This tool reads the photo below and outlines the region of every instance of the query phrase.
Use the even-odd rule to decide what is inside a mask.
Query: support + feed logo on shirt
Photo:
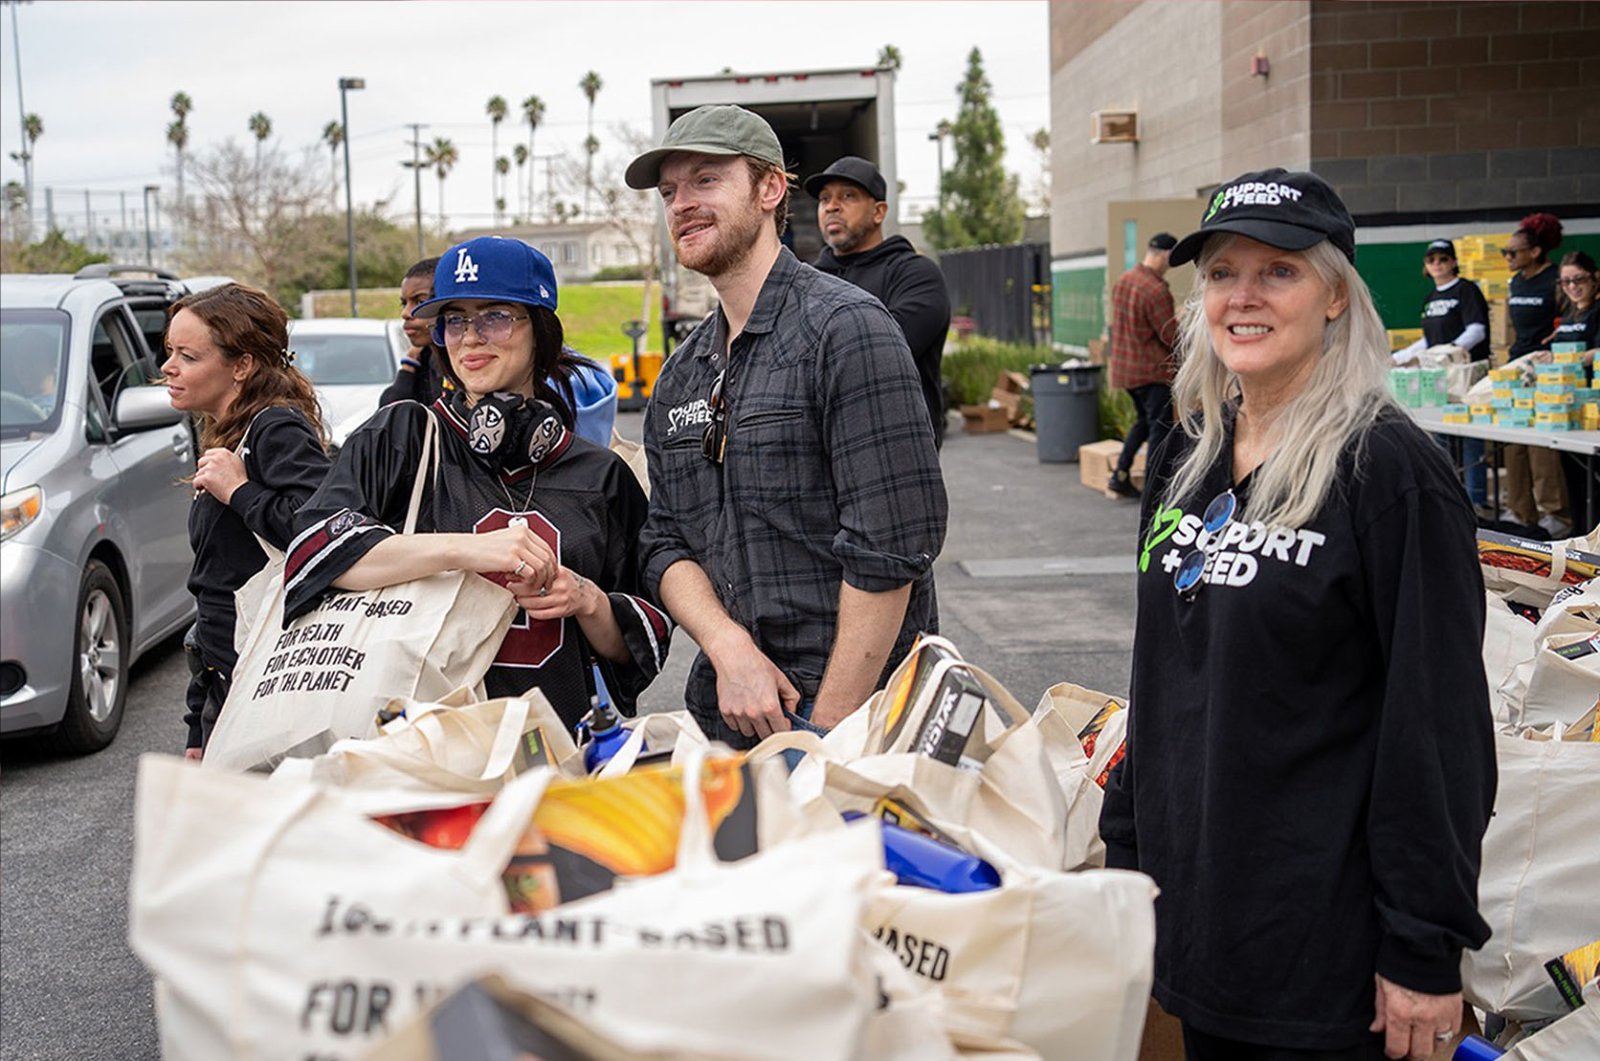
[[[1271,560],[1303,568],[1308,565],[1316,548],[1326,542],[1326,536],[1319,531],[1268,526],[1258,521],[1247,524],[1237,520],[1230,521],[1212,540],[1204,540],[1201,516],[1186,513],[1179,507],[1158,506],[1152,516],[1137,566],[1141,573],[1148,571],[1153,553],[1157,555],[1157,562],[1169,575],[1177,569],[1185,556],[1199,546],[1210,553],[1203,579],[1214,586],[1243,587],[1254,581],[1263,561]]]

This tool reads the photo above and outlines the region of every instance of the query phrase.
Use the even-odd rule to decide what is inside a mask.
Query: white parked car
[[[381,394],[394,380],[401,358],[411,349],[398,320],[378,320],[351,318],[314,318],[290,322],[290,346],[295,355],[295,366],[313,382],[334,449],[341,447],[347,437],[378,409]]]

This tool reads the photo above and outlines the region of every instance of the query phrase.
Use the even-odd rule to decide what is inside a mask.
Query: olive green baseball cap
[[[731,156],[743,155],[780,167],[784,165],[782,148],[771,126],[761,117],[741,107],[733,105],[705,105],[683,114],[671,124],[661,145],[640,155],[629,164],[625,173],[625,184],[636,190],[654,189],[658,184],[661,164],[667,156],[677,152],[690,152],[710,155]]]

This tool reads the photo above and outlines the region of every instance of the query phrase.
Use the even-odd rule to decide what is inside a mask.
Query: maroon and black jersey
[[[635,544],[646,513],[646,497],[629,468],[614,454],[568,432],[539,466],[529,465],[498,471],[467,447],[467,425],[442,401],[428,407],[406,400],[385,407],[349,437],[328,477],[302,508],[286,562],[286,622],[307,611],[334,588],[334,581],[376,544],[401,530],[422,456],[427,416],[438,417],[440,454],[437,479],[425,485],[416,532],[487,532],[504,528],[517,515],[549,543],[561,564],[588,578],[606,591],[632,660],[624,664],[605,660],[590,652],[576,620],[533,621],[522,611],[512,625],[484,682],[490,696],[514,696],[538,686],[569,726],[575,724],[588,708],[590,658],[598,662],[615,705],[632,715],[636,698],[658,672],[666,656],[671,627],[664,611],[642,597]]]

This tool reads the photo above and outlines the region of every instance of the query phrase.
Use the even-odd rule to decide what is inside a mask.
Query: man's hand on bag
[[[184,759],[197,762],[202,760],[202,749],[197,747],[191,747],[184,750]]]
[[[199,459],[193,481],[196,490],[209,493],[224,505],[228,504],[237,488],[247,481],[245,467],[239,456],[229,449],[221,448],[212,448],[206,450]]]
[[[481,534],[464,534],[459,536],[458,567],[486,575],[503,575],[507,584],[518,583],[532,587],[530,592],[536,593],[542,588],[548,589],[556,577],[559,566],[551,547],[527,526],[513,526]]]
[[[725,722],[745,736],[761,740],[775,732],[787,731],[790,727],[782,710],[796,711],[801,701],[800,693],[783,673],[757,646],[743,629],[731,625],[726,634],[716,639],[714,647],[706,646],[717,676],[718,705]]]
[[[1462,995],[1458,992],[1446,995],[1430,995],[1402,987],[1376,974],[1376,1017],[1369,1030],[1384,1033],[1386,1057],[1421,1059],[1430,1057],[1458,1031],[1463,1009]]]
[[[606,594],[591,580],[561,565],[554,579],[545,587],[536,582],[514,579],[506,586],[515,596],[517,604],[527,612],[530,618],[540,620],[557,620],[572,616],[584,616],[592,614],[607,604]]]

